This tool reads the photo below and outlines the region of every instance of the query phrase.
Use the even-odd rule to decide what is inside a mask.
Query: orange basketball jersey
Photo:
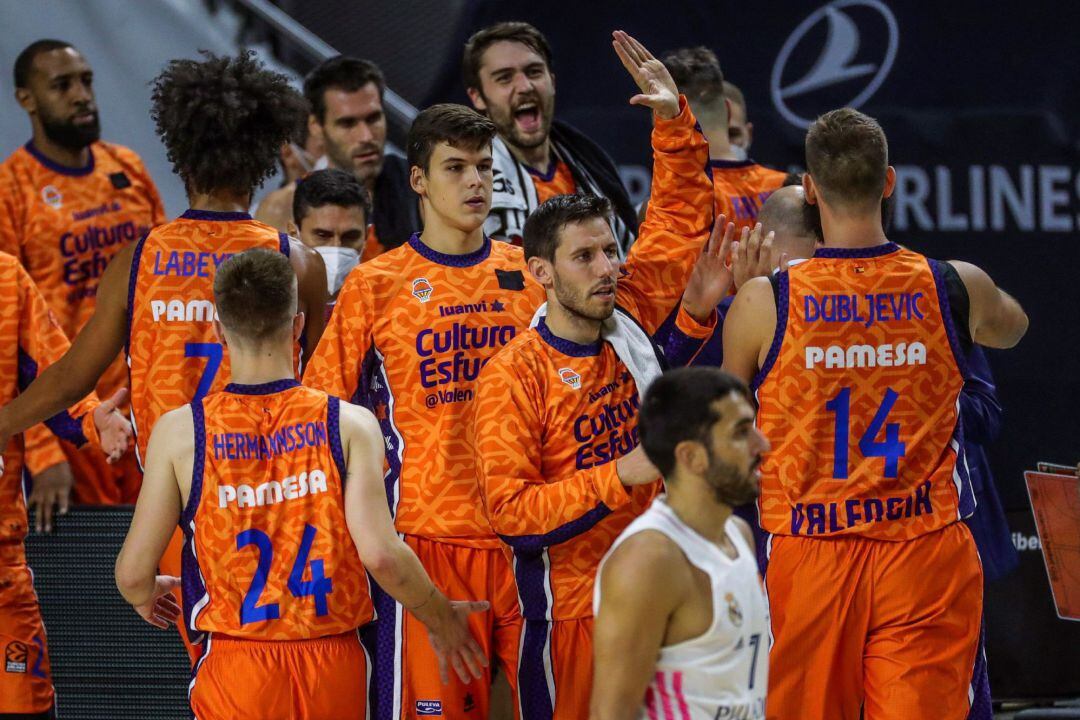
[[[414,235],[407,243],[357,267],[347,278],[319,345],[307,368],[304,383],[370,408],[379,420],[386,441],[387,493],[398,532],[493,548],[499,546],[482,512],[477,493],[473,454],[462,432],[482,365],[528,324],[543,299],[543,289],[525,273],[522,249],[486,238],[480,250],[464,255],[446,255],[430,248]]]
[[[86,168],[69,168],[52,163],[29,142],[0,164],[0,249],[18,257],[32,277],[69,338],[75,337],[94,312],[98,283],[109,261],[116,253],[165,220],[164,208],[155,186],[138,156],[128,148],[101,141],[90,146],[90,160]],[[126,383],[123,361],[118,357],[99,381],[97,388],[104,398]]]
[[[289,237],[272,227],[254,220],[248,214],[189,210],[175,220],[153,230],[138,243],[132,261],[128,292],[128,327],[127,360],[130,374],[132,417],[137,436],[136,449],[141,463],[154,423],[164,413],[221,388],[229,376],[227,354],[215,336],[212,324],[214,317],[213,279],[216,268],[232,255],[256,247],[275,249],[289,255]]]
[[[538,202],[542,203],[551,198],[556,196],[576,193],[577,188],[575,181],[568,165],[561,160],[557,160],[551,164],[546,175],[529,167],[526,168],[531,176],[537,195]]]
[[[782,186],[786,173],[759,165],[751,160],[737,161],[711,160],[710,167],[713,179],[717,215],[723,214],[740,229],[744,227],[753,228],[762,205],[770,194]]]
[[[31,278],[15,257],[0,252],[0,406],[7,404],[36,378],[39,372],[60,358],[68,349],[68,340]],[[0,548],[9,547],[20,557],[15,562],[22,562],[22,542],[27,532],[27,509],[23,490],[24,434],[11,438],[7,447],[3,448],[4,470],[0,483]],[[72,415],[84,415],[92,409],[90,396],[68,411],[61,412],[46,422],[50,430],[57,435],[77,444],[86,442],[81,423],[73,419]],[[25,433],[25,446],[30,446],[39,436],[48,432],[43,425],[36,425]],[[0,555],[0,564],[8,561]]]
[[[958,400],[963,383],[963,357],[953,322],[941,264],[891,243],[865,249],[820,249],[811,260],[795,264],[788,273],[777,275],[778,301],[776,337],[761,371],[754,382],[759,403],[758,424],[773,447],[763,463],[759,511],[763,529],[774,534],[814,536],[849,534],[897,541],[923,535],[969,515],[975,505],[961,449]]]
[[[299,385],[297,380],[283,380],[257,385],[227,385],[224,390],[191,403],[196,436],[191,490],[181,521],[185,537],[182,578],[185,618],[190,633],[217,632],[235,637],[264,640],[294,640],[316,638],[355,630],[374,619],[368,581],[346,524],[343,491],[346,469],[339,428],[339,399]]]

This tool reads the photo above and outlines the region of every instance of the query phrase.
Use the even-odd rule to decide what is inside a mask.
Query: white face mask
[[[360,255],[358,251],[352,248],[332,246],[319,246],[314,248],[322,257],[326,267],[328,290],[331,296],[336,295],[342,286],[350,271],[360,263]]]
[[[741,146],[735,144],[731,144],[730,148],[735,157],[735,160],[740,161],[744,161],[748,159],[748,154],[746,149]]]

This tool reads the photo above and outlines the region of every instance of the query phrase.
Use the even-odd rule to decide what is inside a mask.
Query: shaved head
[[[791,260],[811,257],[819,240],[811,227],[807,227],[804,210],[806,204],[804,189],[796,184],[780,188],[771,194],[761,208],[758,217],[763,233],[774,232],[773,248],[775,265],[779,264],[780,253],[786,253]]]

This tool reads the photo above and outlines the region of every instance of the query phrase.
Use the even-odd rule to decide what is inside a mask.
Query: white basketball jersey
[[[617,538],[608,555],[630,536],[645,530],[661,531],[679,546],[691,564],[710,577],[713,597],[713,619],[709,629],[698,637],[662,648],[639,716],[644,720],[756,720],[765,718],[769,641],[769,610],[758,573],[755,554],[744,536],[731,520],[726,523],[726,534],[739,553],[736,559],[731,559],[714,543],[702,537],[680,520],[661,496]],[[594,612],[599,612],[602,585],[597,581],[594,594]]]

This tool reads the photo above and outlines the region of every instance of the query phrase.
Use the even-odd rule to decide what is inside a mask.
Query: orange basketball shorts
[[[364,720],[368,715],[368,691],[370,664],[356,632],[322,638],[293,641],[252,641],[214,634],[204,643],[205,649],[194,671],[190,692],[191,709],[197,720]]]
[[[770,540],[766,581],[772,621],[767,720],[909,720],[916,718],[963,720],[968,717],[970,690],[979,639],[982,610],[982,569],[974,542],[967,526],[959,522],[911,540],[892,542],[856,537],[820,538],[773,536]]]
[[[373,719],[378,720],[400,720],[420,717],[485,720],[489,717],[492,674],[497,666],[507,673],[515,703],[517,699],[515,676],[521,620],[511,565],[503,549],[472,547],[407,535],[404,540],[413,550],[437,587],[449,598],[455,600],[488,600],[492,609],[470,616],[470,627],[488,659],[490,672],[480,679],[464,685],[452,670],[449,684],[442,684],[438,672],[438,663],[425,626],[373,583],[372,587],[378,619],[365,629],[365,642],[375,649],[373,693]]]
[[[0,563],[0,662],[0,716],[11,714],[34,714],[45,713],[53,707],[54,697],[45,633],[29,568],[25,563],[9,564]]]
[[[526,620],[522,636],[518,674],[518,683],[520,690],[520,711],[522,720],[575,720],[588,717],[593,671],[593,617],[550,622],[542,620]]]

